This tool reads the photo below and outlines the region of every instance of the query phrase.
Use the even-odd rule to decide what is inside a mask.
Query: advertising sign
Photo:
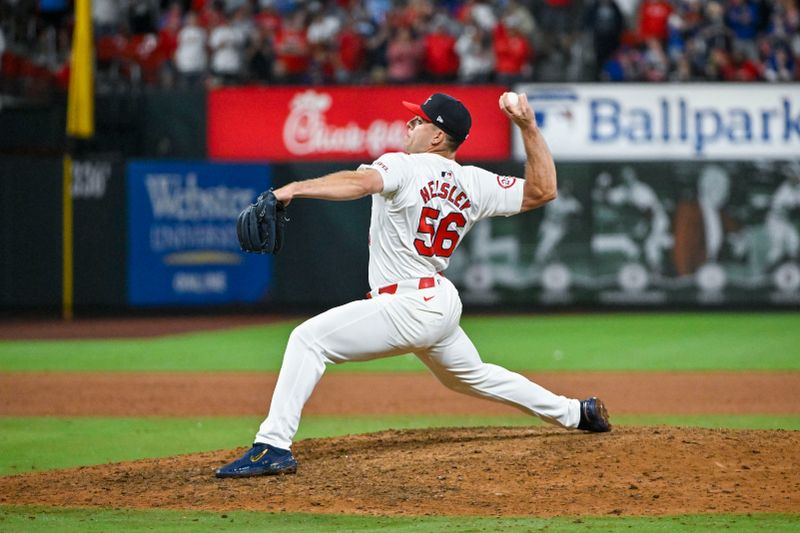
[[[542,85],[529,84],[516,86],[516,91],[526,93],[553,154],[557,160],[641,160],[776,159],[796,157],[800,152],[800,84],[756,85],[748,84],[640,84]],[[519,134],[514,132],[514,155],[516,159],[524,159],[524,151]]]
[[[475,160],[507,159],[510,155],[510,128],[508,120],[498,108],[498,98],[506,89],[500,86],[454,87],[408,86],[404,87],[290,87],[276,88],[254,87],[231,87],[212,90],[208,97],[208,149],[210,157],[217,160],[268,160],[273,162],[304,160],[350,160],[371,161],[385,152],[402,151],[407,121],[412,117],[401,101],[421,103],[433,92],[446,92],[461,100],[471,112],[473,125],[470,135],[459,150],[460,159]]]
[[[588,304],[649,306],[676,304],[696,306],[725,305],[800,306],[800,163],[793,161],[735,163],[725,162],[566,164],[559,167],[559,197],[544,207],[516,217],[487,219],[476,225],[453,256],[447,277],[459,286],[464,303],[493,304]]]
[[[196,304],[214,304],[258,301],[264,297],[270,286],[271,262],[269,256],[245,254],[240,251],[235,227],[238,214],[270,185],[271,177],[270,166],[263,164],[213,164],[197,162],[144,161],[129,163],[128,171],[129,250],[128,259],[128,298],[131,305]]]

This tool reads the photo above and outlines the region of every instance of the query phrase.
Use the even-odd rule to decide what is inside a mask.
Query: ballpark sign
[[[446,92],[463,101],[473,115],[473,129],[459,152],[461,159],[483,160],[506,159],[510,156],[510,137],[508,131],[508,121],[498,108],[497,101],[505,88],[498,86],[464,87],[410,86],[406,87],[349,87],[285,88],[240,87],[222,88],[211,91],[208,98],[208,148],[210,157],[219,160],[258,160],[281,161],[308,160],[350,160],[371,161],[383,153],[402,151],[407,122],[412,116],[400,103],[404,100],[422,103],[432,92]]]
[[[514,89],[526,93],[555,158],[561,160],[605,160],[778,159],[793,158],[800,154],[800,84],[761,85],[743,84],[595,84],[591,85],[520,85]],[[524,159],[524,149],[518,133],[514,132],[514,157]]]

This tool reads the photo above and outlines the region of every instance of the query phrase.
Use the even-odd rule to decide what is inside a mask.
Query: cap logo
[[[437,115],[436,121],[440,123],[444,123],[444,121],[440,114],[438,117]]]

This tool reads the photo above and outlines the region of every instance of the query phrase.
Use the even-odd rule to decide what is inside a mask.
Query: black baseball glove
[[[240,213],[237,222],[237,235],[242,251],[266,254],[277,254],[280,250],[284,241],[285,224],[289,220],[286,216],[286,209],[282,202],[278,201],[271,189],[262,193],[257,199],[255,204],[251,204]]]

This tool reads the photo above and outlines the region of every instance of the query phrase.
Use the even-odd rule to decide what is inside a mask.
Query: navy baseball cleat
[[[580,421],[577,428],[581,430],[596,432],[606,432],[611,431],[611,425],[608,419],[608,413],[603,401],[596,397],[592,397],[585,400],[580,401]]]
[[[290,450],[285,450],[261,443],[254,443],[252,447],[240,458],[216,470],[215,475],[220,478],[289,474],[296,472],[297,463]]]

